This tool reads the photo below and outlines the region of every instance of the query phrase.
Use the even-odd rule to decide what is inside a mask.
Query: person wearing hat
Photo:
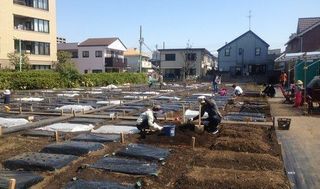
[[[303,82],[301,80],[297,80],[295,90],[295,94],[294,107],[298,107],[302,105],[302,98]]]
[[[241,87],[234,84],[233,83],[232,88],[234,88],[234,95],[237,96],[241,96],[243,93],[243,91]]]
[[[148,108],[145,112],[141,113],[137,120],[136,127],[140,130],[140,134],[141,138],[145,138],[146,134],[146,130],[148,129],[152,131],[160,131],[164,128],[156,123],[156,119],[157,120],[154,112],[160,111],[161,107],[162,106],[156,105],[151,108]]]
[[[11,91],[7,89],[3,92],[4,104],[9,104],[10,102]]]
[[[200,116],[198,115],[195,117],[190,119],[190,121],[193,121],[202,118],[206,111],[209,117],[203,120],[204,126],[206,131],[213,133],[211,134],[216,134],[218,133],[218,129],[217,127],[220,122],[221,122],[222,116],[218,109],[218,107],[213,99],[212,100],[208,99],[204,96],[199,96],[198,99],[201,105],[201,112]]]

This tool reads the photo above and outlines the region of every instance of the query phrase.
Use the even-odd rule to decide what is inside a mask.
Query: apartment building
[[[125,60],[126,58],[128,66],[127,69],[130,72],[138,72],[140,69],[140,53],[138,49],[136,48],[131,48],[124,52]],[[147,71],[152,69],[152,66],[149,55],[143,52],[141,54],[141,69],[143,72],[147,72]]]
[[[1,0],[0,19],[0,64],[1,68],[13,68],[13,66],[9,64],[8,53],[19,52],[20,48],[23,53],[28,54],[29,62],[33,69],[50,69],[53,63],[57,61],[56,24],[56,0]]]
[[[179,80],[183,79],[183,72],[186,71],[188,76],[195,77],[202,77],[206,75],[208,70],[210,70],[215,67],[214,62],[215,62],[215,58],[207,49],[203,48],[184,48],[180,49],[159,49],[160,55],[160,64],[159,66],[161,71],[166,79],[174,79]]]
[[[81,73],[89,73],[112,72],[121,72],[125,71],[127,67],[127,63],[124,57],[124,53],[127,49],[126,47],[119,38],[90,38],[80,43],[62,43],[58,44],[58,51],[65,51],[70,52],[77,68]]]

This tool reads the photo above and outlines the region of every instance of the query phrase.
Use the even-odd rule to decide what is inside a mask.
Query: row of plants
[[[105,85],[113,84],[118,85],[126,83],[139,84],[146,83],[147,79],[145,74],[133,73],[106,73],[84,74],[79,74],[78,72],[68,69],[64,69],[60,71],[48,70],[49,71],[32,70],[25,70],[21,72],[13,71],[0,71],[0,89],[26,90],[41,89],[63,88],[84,87],[107,86]]]

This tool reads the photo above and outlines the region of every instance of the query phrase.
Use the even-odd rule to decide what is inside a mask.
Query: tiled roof
[[[310,18],[299,18],[298,22],[297,33],[298,34],[299,34],[305,31],[306,30],[319,22],[320,22],[320,17],[312,17]]]
[[[80,46],[108,46],[110,45],[117,40],[119,39],[117,38],[90,38],[88,39],[83,42],[78,45]]]
[[[126,49],[128,50],[124,52],[124,56],[139,56],[140,54],[139,50],[136,48],[129,48],[131,49]],[[148,57],[150,56],[146,53],[144,52],[140,53],[142,54],[142,56]]]

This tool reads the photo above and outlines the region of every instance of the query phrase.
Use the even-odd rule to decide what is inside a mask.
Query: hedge
[[[99,86],[103,86],[111,84],[115,84],[115,85],[127,83],[139,84],[146,83],[147,79],[146,74],[130,73],[105,73],[89,74],[81,75],[79,80],[75,81],[71,81],[67,80],[60,74],[51,70],[47,71],[34,70],[32,71],[15,72],[11,71],[0,71],[0,89],[9,89],[20,90],[27,89],[25,90],[40,89],[65,88],[70,86],[70,83],[72,83],[74,87],[79,86],[90,87]]]

